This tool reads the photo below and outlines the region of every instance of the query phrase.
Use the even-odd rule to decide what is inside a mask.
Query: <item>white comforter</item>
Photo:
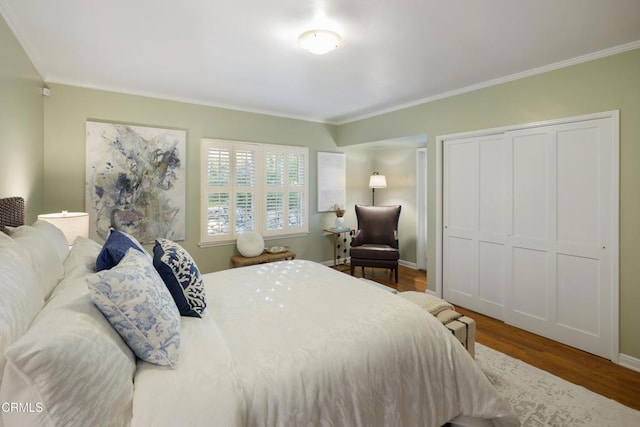
[[[457,417],[468,422],[470,416],[490,420],[489,425],[520,425],[465,350],[435,318],[414,304],[385,291],[316,263],[296,260],[233,269],[204,275],[208,304],[207,313],[202,319],[182,318],[182,339],[180,359],[175,370],[140,362],[135,378],[132,426],[139,426],[245,426],[439,426]]]

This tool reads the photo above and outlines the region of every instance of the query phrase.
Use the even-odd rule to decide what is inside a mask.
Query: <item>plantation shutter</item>
[[[235,151],[235,200],[236,204],[235,215],[235,232],[240,233],[246,230],[254,230],[256,225],[255,223],[256,215],[256,154],[255,150],[247,149],[239,149]]]
[[[266,194],[266,232],[275,231],[284,229],[285,208],[284,201],[285,165],[285,157],[283,153],[277,152],[268,152],[266,154],[266,185],[267,189]]]
[[[305,227],[305,192],[305,155],[302,153],[291,153],[288,155],[289,187],[289,227],[293,229],[297,229]]]
[[[257,230],[266,237],[293,236],[308,233],[308,148],[243,142],[202,139],[202,183],[203,217],[201,239],[203,245],[233,242],[238,235],[246,230]]]
[[[230,147],[209,147],[206,152],[207,170],[207,236],[230,236],[231,232],[230,226],[231,168],[231,151]]]

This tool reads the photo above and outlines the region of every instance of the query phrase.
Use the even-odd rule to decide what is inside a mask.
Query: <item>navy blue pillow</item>
[[[188,252],[178,244],[166,239],[156,239],[153,251],[153,264],[169,290],[182,316],[200,317],[206,307],[204,285],[198,269],[195,263]]]
[[[118,264],[124,256],[129,248],[134,248],[146,255],[149,256],[147,252],[133,236],[119,230],[111,229],[110,233],[97,258],[96,263],[96,271],[100,271],[110,269]]]

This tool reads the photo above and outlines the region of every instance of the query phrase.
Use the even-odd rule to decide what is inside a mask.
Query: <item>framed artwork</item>
[[[345,153],[324,152],[317,152],[317,159],[318,163],[317,170],[317,195],[318,199],[317,204],[317,208],[318,212],[324,212],[333,211],[335,204],[345,209],[346,199],[346,157]]]
[[[186,140],[186,131],[92,121],[86,121],[86,210],[90,216],[90,236],[98,241],[105,240],[111,227],[127,232],[143,243],[153,242],[157,238],[165,238],[173,240],[184,240],[185,236]]]

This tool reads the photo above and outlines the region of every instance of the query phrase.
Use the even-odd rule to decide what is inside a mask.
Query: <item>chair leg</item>
[[[365,267],[363,266],[361,266],[362,277],[364,278],[365,276]]]
[[[398,281],[398,266],[396,266],[394,270],[395,272],[395,282],[397,285]]]
[[[353,276],[354,274],[354,267],[353,263],[350,263],[350,275]]]

